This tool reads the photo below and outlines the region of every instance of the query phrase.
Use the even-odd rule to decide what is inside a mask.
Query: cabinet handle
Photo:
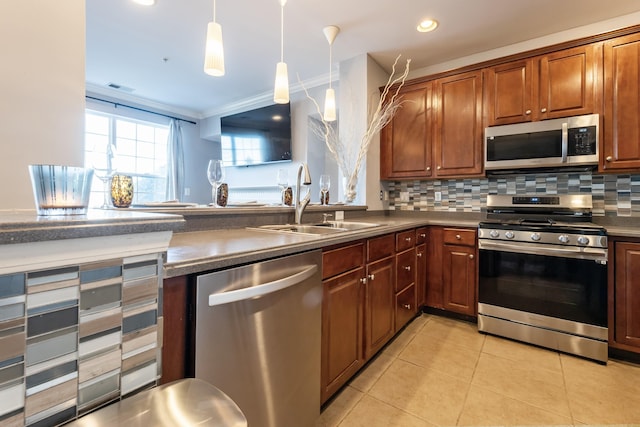
[[[546,113],[547,112],[547,108],[542,108],[541,111],[541,113]]]
[[[374,274],[370,274],[369,276],[368,274],[368,279],[372,281],[375,279],[375,275]]]
[[[437,170],[441,170],[441,166],[437,166]]]
[[[422,238],[426,238],[426,234],[425,233],[421,233],[420,236]]]
[[[361,284],[366,284],[367,282],[367,278],[361,278],[360,280]]]
[[[407,271],[411,271],[411,266],[404,266],[403,268]]]
[[[613,160],[612,156],[607,156],[605,160],[608,162],[611,162]]]
[[[403,304],[403,307],[408,310],[411,310],[411,305],[409,304]]]
[[[412,237],[407,237],[406,236],[405,241],[410,243],[412,239],[410,238]]]
[[[526,110],[525,113],[525,115],[530,115],[531,114],[531,110]]]
[[[474,255],[472,254],[470,254],[469,257],[470,259],[474,259]]]
[[[417,257],[421,258],[423,254],[420,252],[419,252],[415,255],[417,255]]]
[[[431,167],[429,166],[425,169],[428,171],[432,170],[431,169]]]
[[[461,235],[458,234],[454,237],[458,240],[461,240]]]

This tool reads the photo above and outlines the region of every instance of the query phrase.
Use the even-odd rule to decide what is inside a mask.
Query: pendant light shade
[[[283,62],[279,62],[277,65],[276,72],[274,94],[274,103],[285,104],[289,102],[289,85],[287,64]]]
[[[340,30],[338,26],[328,26],[323,29],[323,32],[329,43],[329,88],[326,90],[324,112],[323,117],[325,121],[329,122],[337,120],[336,109],[335,92],[332,86],[332,44]]]
[[[281,55],[280,62],[277,64],[274,91],[274,103],[283,104],[289,103],[289,83],[287,65],[284,61],[284,44],[283,40],[284,36],[284,7],[287,0],[279,0],[281,5]]]
[[[326,91],[325,99],[324,112],[323,116],[325,121],[330,122],[336,120],[336,111],[335,92],[333,88],[328,88]]]
[[[221,76],[225,75],[223,41],[222,36],[222,26],[216,22],[215,13],[215,0],[213,1],[213,21],[208,23],[205,53],[204,69],[205,73],[214,76]]]

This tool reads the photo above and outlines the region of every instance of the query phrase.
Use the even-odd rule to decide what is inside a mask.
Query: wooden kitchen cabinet
[[[402,105],[397,111],[392,120],[381,132],[381,179],[424,178],[431,176],[432,137],[431,124],[432,82],[428,82],[416,87],[404,87],[400,94],[402,101]]]
[[[422,227],[417,229],[416,230],[416,302],[417,308],[419,311],[425,303],[427,276],[427,245],[428,227]]]
[[[481,175],[483,171],[483,132],[484,134],[482,111],[482,74],[480,70],[460,74],[436,80],[434,90],[434,106],[435,125],[433,143],[433,155],[434,177],[441,178]]]
[[[604,42],[604,94],[605,114],[603,126],[604,141],[602,147],[600,163],[600,171],[615,171],[640,169],[640,102],[638,98],[640,91],[640,34],[633,34]]]
[[[396,242],[395,302],[395,331],[399,330],[411,320],[416,314],[418,310],[416,296],[416,264],[417,260],[415,244],[416,240],[416,233],[414,229],[396,233]]]
[[[470,316],[475,316],[477,312],[477,256],[476,229],[436,227],[431,227],[430,232],[428,275],[426,297],[426,305],[432,307]]]
[[[394,234],[388,234],[380,237],[369,239],[367,243],[366,292],[364,333],[365,337],[364,346],[365,359],[369,359],[387,343],[393,336],[395,332],[394,314],[394,303],[395,299],[394,282],[395,264],[394,260],[395,248]]]
[[[640,242],[616,242],[613,244],[614,250],[614,271],[611,275],[614,282],[610,283],[609,296],[609,345],[615,348],[640,353]]]
[[[162,288],[163,302],[162,323],[163,321],[162,370],[160,384],[163,384],[188,377],[190,371],[191,357],[188,349],[190,345],[189,334],[192,320],[189,316],[189,309],[191,302],[189,283],[187,275],[164,279]]]
[[[597,43],[563,50],[540,56],[511,62],[484,69],[485,83],[485,106],[488,126],[509,124],[596,113],[600,112],[599,99],[599,90],[602,77],[602,43]]]
[[[365,245],[362,241],[358,243],[323,252],[323,292],[321,350],[321,401],[324,402],[352,377],[364,363],[363,340],[364,290],[365,272],[364,263]]]

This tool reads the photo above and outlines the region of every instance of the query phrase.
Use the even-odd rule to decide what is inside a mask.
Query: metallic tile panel
[[[78,339],[77,326],[58,331],[31,339],[27,339],[26,360],[27,366],[29,366],[70,353],[75,352],[78,347]]]
[[[28,418],[47,409],[76,398],[78,386],[77,378],[75,378],[41,392],[27,397],[25,405],[25,416]]]
[[[0,337],[14,333],[11,329],[15,329],[21,327],[22,327],[24,331],[25,321],[25,317],[17,318],[1,322],[0,323]]]
[[[70,280],[78,278],[78,267],[74,266],[75,267],[69,267],[47,270],[32,272],[27,273],[27,286],[35,286],[44,284]]]
[[[27,290],[29,294],[44,292],[63,288],[67,288],[73,286],[78,286],[79,280],[76,276],[76,278],[48,283],[44,283],[39,285],[30,285]]]
[[[0,306],[0,322],[4,322],[10,320],[24,317],[25,313],[25,303],[15,303],[17,304],[6,305]]]
[[[90,311],[96,311],[113,308],[121,305],[122,287],[120,283],[92,289],[82,290],[80,298],[80,309],[83,313]]]
[[[131,264],[124,265],[123,278],[125,281],[134,280],[139,278],[153,276],[157,276],[159,272],[158,264],[157,260],[150,260],[148,261],[144,261]]]
[[[434,211],[479,212],[486,206],[486,195],[491,194],[519,195],[532,193],[557,194],[591,193],[593,200],[593,216],[603,216],[607,214],[622,216],[640,216],[640,175],[600,175],[589,172],[572,172],[570,173],[558,173],[524,174],[485,178],[449,180],[407,181],[388,182],[387,186],[389,193],[389,210]],[[409,192],[409,201],[400,200],[400,192]],[[435,192],[441,193],[441,201],[435,201]]]
[[[25,277],[24,273],[19,273],[17,274],[13,274],[0,276],[0,299],[18,295],[22,295],[25,294]]]
[[[83,269],[80,273],[80,280],[81,284],[105,280],[122,276],[122,265],[112,265],[90,270]]]
[[[153,327],[143,331],[149,333],[141,334],[131,334],[127,336],[123,336],[122,350],[124,359],[128,354],[136,351],[136,350],[153,348],[157,346],[157,329]]]
[[[77,411],[76,404],[77,400],[74,396],[74,398],[27,418],[26,419],[25,425],[31,427],[48,427],[62,424],[76,417]]]
[[[48,333],[53,331],[67,328],[78,324],[78,310],[77,306],[66,308],[66,309],[50,312],[29,317],[27,321],[27,333],[28,337],[33,337]]]
[[[58,378],[77,372],[78,368],[77,360],[73,360],[29,376],[26,379],[26,386],[28,390],[41,385],[52,381]]]
[[[120,371],[114,371],[98,377],[93,381],[80,385],[78,397],[78,405],[81,410],[88,406],[93,406],[110,400],[116,397],[120,394]]]
[[[122,330],[123,334],[128,334],[140,330],[142,330],[151,326],[156,325],[157,321],[157,312],[154,308],[154,310],[147,311],[130,316],[125,316],[123,320],[123,326]]]
[[[97,355],[91,358],[84,359],[80,362],[79,371],[79,380],[81,384],[112,371],[120,369],[122,365],[122,354],[120,349],[116,349],[105,353]]]
[[[41,309],[38,311],[52,311],[64,307],[64,304],[71,305],[76,305],[79,298],[79,290],[78,286],[73,286],[31,294],[27,298],[27,308],[29,315],[37,311],[34,309]]]

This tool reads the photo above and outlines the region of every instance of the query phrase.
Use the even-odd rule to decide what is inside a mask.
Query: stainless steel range
[[[487,219],[479,224],[479,269],[478,326],[480,331],[530,343],[607,363],[607,266],[608,254],[606,229],[592,223],[592,195],[575,195],[537,195],[517,196],[489,195],[487,202]]]

